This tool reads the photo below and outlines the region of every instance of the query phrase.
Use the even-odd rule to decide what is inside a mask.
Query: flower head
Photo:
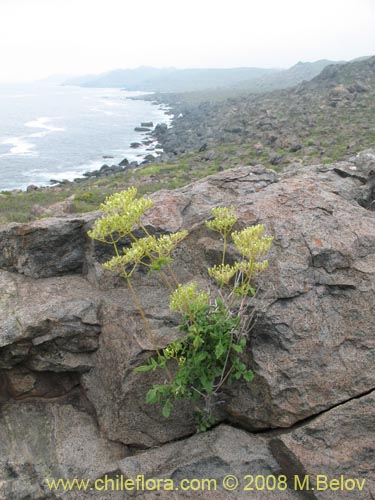
[[[261,257],[267,253],[272,243],[274,237],[263,236],[264,230],[264,225],[261,224],[247,227],[241,231],[232,232],[232,239],[237,249],[242,255],[250,260],[255,260]]]
[[[136,199],[137,190],[134,186],[127,190],[110,196],[101,204],[100,208],[105,215],[100,219],[96,220],[92,230],[88,232],[89,237],[100,241],[111,242],[110,240],[115,234],[117,239],[122,237],[130,233],[134,227],[140,220],[145,211],[149,209],[154,204],[153,200],[143,197]]]
[[[198,289],[198,283],[192,282],[184,285],[180,284],[170,297],[170,307],[172,311],[181,313],[182,314],[186,314],[193,309],[198,310],[202,309],[209,304],[210,300],[210,296],[207,292]]]
[[[206,227],[219,233],[223,236],[227,236],[237,221],[237,217],[235,214],[235,210],[233,205],[229,207],[220,207],[212,208],[211,212],[214,217],[214,219],[206,221]]]
[[[228,285],[230,281],[235,275],[237,270],[235,266],[231,266],[228,264],[222,264],[220,265],[216,265],[208,269],[208,274],[216,280],[219,285]]]

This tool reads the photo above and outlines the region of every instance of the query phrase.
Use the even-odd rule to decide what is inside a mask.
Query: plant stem
[[[156,352],[159,360],[164,360],[160,353],[160,351],[157,345],[155,337],[149,322],[139,301],[133,286],[130,279],[126,278],[127,283],[132,295],[135,304],[141,316],[146,328],[146,330],[152,342],[154,349]],[[165,368],[168,377],[171,382],[173,380],[172,376],[167,366]]]
[[[159,359],[159,360],[163,360],[162,355],[161,357],[160,351],[157,345],[155,337],[149,322],[139,301],[137,295],[129,277],[125,269],[122,265],[122,276],[126,281],[130,290],[134,302],[140,314],[145,326],[147,332]],[[112,242],[116,255],[119,256],[118,247],[112,236]],[[168,377],[171,382],[173,380],[172,376],[167,366],[165,368]]]
[[[179,285],[179,283],[176,276],[171,267],[169,263],[167,263],[166,266],[177,288]]]
[[[226,248],[227,246],[227,233],[226,231],[223,235],[223,240],[224,240],[223,245],[223,249],[222,262],[223,267],[225,263]]]

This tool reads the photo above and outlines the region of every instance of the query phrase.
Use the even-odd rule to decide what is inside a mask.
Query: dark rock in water
[[[111,167],[109,165],[105,164],[103,165],[102,166],[99,171],[100,172],[102,173],[106,171],[111,170]]]
[[[148,140],[144,140],[143,139],[142,144],[146,145],[149,145],[153,143],[153,140],[149,140],[149,139]]]
[[[113,159],[114,157],[110,155],[105,155],[101,157],[104,159]]]
[[[130,147],[134,149],[139,148],[142,144],[138,142],[132,142],[130,145]]]
[[[124,167],[122,167],[118,165],[114,165],[111,167],[111,171],[110,173],[116,174],[122,172],[127,169]]]
[[[138,166],[138,162],[137,161],[133,161],[129,163],[129,167],[132,168],[134,168]]]
[[[28,187],[27,185],[26,191],[29,192],[37,191],[39,188],[38,186],[34,185],[29,185]]]
[[[156,158],[151,154],[149,154],[145,156],[144,159],[144,160],[149,161],[153,162],[152,161]]]
[[[150,132],[151,130],[150,128],[144,127],[136,127],[133,129],[137,132]]]
[[[129,164],[129,162],[126,158],[122,160],[119,164],[119,166],[128,166]]]
[[[153,163],[154,163],[155,159],[153,156],[152,159],[148,158],[148,159],[146,158],[139,164],[145,166],[150,164]]]
[[[141,127],[146,127],[148,128],[153,127],[153,122],[142,122],[141,125]]]
[[[94,170],[90,172],[89,173],[89,177],[100,177],[101,173],[100,170]]]
[[[158,138],[165,135],[168,131],[168,126],[165,124],[157,124],[153,132],[153,135]]]

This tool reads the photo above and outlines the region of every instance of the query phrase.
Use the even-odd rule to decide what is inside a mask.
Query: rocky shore
[[[141,166],[156,164],[188,163],[191,169],[207,170],[212,167],[221,169],[233,166],[262,164],[280,171],[292,164],[311,164],[328,163],[346,159],[363,149],[373,147],[375,136],[370,126],[375,110],[375,56],[365,60],[339,65],[327,66],[320,75],[295,87],[261,94],[234,93],[232,98],[219,99],[214,93],[156,94],[139,97],[169,109],[168,113],[173,116],[173,126],[144,122],[135,128],[144,135],[142,141],[132,143],[131,147],[136,151],[140,145],[146,145],[149,151],[140,162],[128,162],[127,158],[117,165],[104,164],[101,168],[92,172],[87,172],[83,178],[74,179],[78,183],[84,182],[85,178],[102,178]]]
[[[375,56],[364,61],[328,66],[319,75],[292,88],[260,94],[243,93],[223,100],[208,93],[160,94],[149,98],[170,105],[175,115],[173,127],[169,130],[161,126],[155,130],[155,135],[163,148],[162,161],[171,161],[194,151],[194,162],[208,165],[217,163],[223,167],[231,165],[256,164],[272,165],[275,169],[283,169],[292,163],[309,164],[327,163],[345,159],[367,147],[373,147],[375,136],[369,125],[373,119],[375,108]]]
[[[146,392],[159,376],[157,372],[137,373],[133,369],[154,352],[126,287],[113,275],[106,272],[99,264],[108,258],[108,248],[87,238],[87,231],[99,213],[48,218],[26,224],[10,224],[0,228],[0,498],[26,500],[104,498],[118,500],[134,496],[150,499],[249,499],[249,491],[243,491],[251,475],[286,477],[287,489],[251,491],[251,499],[368,500],[375,495],[375,375],[374,371],[375,261],[375,150],[367,150],[342,163],[297,166],[282,174],[259,166],[245,166],[221,172],[174,191],[163,190],[151,195],[156,203],[147,216],[146,226],[159,233],[189,228],[190,234],[177,253],[173,268],[182,282],[192,279],[208,284],[206,269],[218,260],[218,242],[207,233],[204,224],[213,206],[235,205],[241,224],[263,223],[274,238],[269,269],[259,277],[255,302],[256,321],[249,335],[246,359],[256,375],[252,382],[237,382],[226,389],[217,408],[217,426],[205,434],[196,434],[189,405],[177,404],[168,420],[144,401]],[[148,478],[192,479],[213,478],[218,483],[217,491],[152,491],[104,492],[95,491],[49,492],[45,478],[84,478],[92,480],[122,476],[135,479],[138,473]],[[162,284],[153,276],[146,284],[140,274],[134,282],[161,349],[177,335],[175,319],[169,310]],[[355,489],[318,489],[317,478],[321,474],[330,479],[352,480]],[[239,487],[233,491],[223,490],[223,478],[229,474],[239,477]],[[296,489],[295,476],[303,480],[311,477],[311,489]]]
[[[143,146],[147,146],[146,150],[148,153],[142,156],[141,161],[130,161],[126,158],[125,158],[117,164],[108,165],[106,162],[98,169],[85,172],[82,177],[76,178],[73,181],[50,179],[51,184],[60,185],[65,185],[71,183],[82,183],[88,178],[101,178],[127,171],[127,170],[150,164],[157,161],[163,151],[162,146],[157,139],[159,136],[158,130],[167,130],[170,127],[166,124],[159,124],[155,126],[153,122],[144,122],[134,128],[135,131],[142,133],[141,142],[131,142],[130,147],[135,150]],[[32,185],[27,188],[27,190],[41,189],[44,187],[38,188],[37,186]],[[110,155],[102,158],[105,159],[111,159]],[[172,114],[170,111],[168,114]]]

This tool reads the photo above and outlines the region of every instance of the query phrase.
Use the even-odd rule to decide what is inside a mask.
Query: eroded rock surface
[[[55,497],[46,484],[46,479],[53,479],[78,477],[83,479],[96,478],[116,461],[124,456],[126,451],[123,445],[110,442],[101,435],[92,416],[76,408],[69,403],[63,404],[39,402],[25,402],[16,404],[9,403],[2,407],[0,418],[0,498],[19,500],[28,499],[39,500]],[[58,496],[64,497],[61,490]]]
[[[132,475],[138,467],[151,475],[209,472],[219,477],[225,470],[242,472],[251,465],[260,471],[317,474],[345,474],[351,466],[353,477],[366,478],[367,494],[372,491],[374,422],[373,391],[375,387],[374,357],[375,277],[375,215],[373,211],[375,151],[370,150],[339,164],[295,168],[282,176],[262,167],[242,167],[217,174],[178,190],[154,193],[155,205],[146,216],[146,228],[155,233],[189,228],[190,234],[176,252],[174,270],[182,282],[193,279],[208,285],[207,267],[218,261],[221,242],[203,226],[212,207],[234,205],[239,215],[239,227],[260,222],[275,239],[270,253],[268,270],[259,277],[257,298],[252,304],[258,312],[245,356],[256,375],[253,383],[236,383],[222,395],[216,419],[246,430],[222,426],[205,435],[195,436],[191,408],[183,403],[176,405],[168,421],[162,417],[159,408],[145,404],[145,395],[152,384],[163,381],[163,373],[135,373],[133,369],[154,352],[129,291],[119,279],[99,266],[110,254],[110,249],[88,239],[86,232],[98,214],[48,219],[29,224],[13,224],[1,228],[0,281],[0,417],[7,420],[0,438],[1,459],[0,474],[3,492],[16,492],[20,500],[26,497],[27,484],[36,483],[30,491],[30,499],[53,498],[40,488],[47,465],[54,474],[77,477],[86,469],[93,477],[108,472]],[[155,334],[158,347],[163,347],[178,335],[178,318],[168,309],[168,293],[158,279],[139,272],[133,282]],[[69,420],[80,435],[80,458],[65,446],[63,459],[59,450],[68,438]],[[103,456],[103,467],[97,467],[82,457],[86,455]],[[27,454],[29,465],[10,472],[6,462],[24,463]],[[324,493],[305,492],[296,498],[325,499]],[[32,437],[46,435],[43,448]],[[295,493],[289,490],[279,498],[295,498]],[[228,498],[221,491],[212,499]],[[238,443],[238,457],[230,443]],[[165,444],[160,450],[143,450]],[[258,498],[278,498],[260,493]],[[25,422],[30,417],[32,424],[29,430]],[[51,438],[60,432],[60,442]],[[149,492],[148,498],[163,498]],[[137,453],[119,462],[128,453]],[[71,461],[71,468],[60,466]],[[257,429],[263,434],[250,434]],[[83,493],[78,498],[91,498]]]

